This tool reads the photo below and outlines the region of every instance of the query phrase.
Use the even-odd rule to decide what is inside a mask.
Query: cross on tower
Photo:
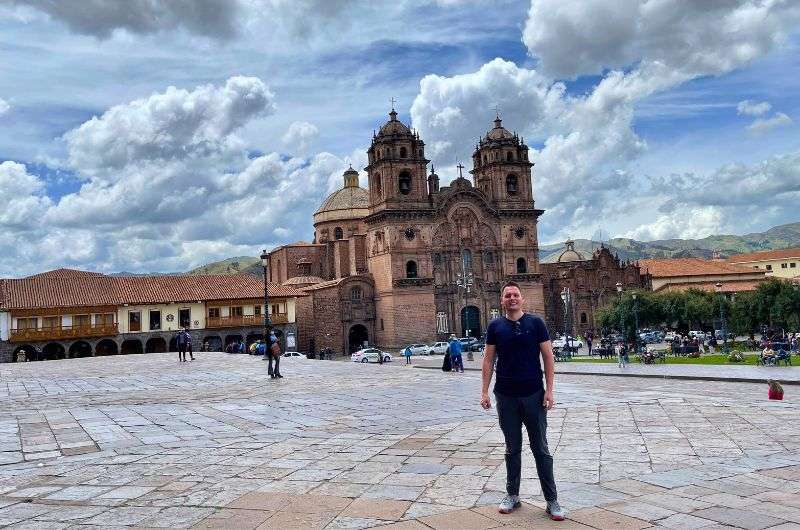
[[[495,106],[493,108],[496,114],[496,117],[499,118],[499,111],[500,109],[498,105],[496,103]]]
[[[459,172],[459,178],[463,178],[462,171],[464,167],[460,162],[459,163],[456,167],[458,168]]]
[[[394,105],[396,101],[394,97],[391,97],[391,107],[393,111],[395,110],[394,107]]]

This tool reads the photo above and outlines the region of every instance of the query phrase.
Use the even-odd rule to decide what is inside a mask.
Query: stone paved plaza
[[[0,524],[16,528],[353,528],[442,529],[529,528],[800,528],[800,413],[788,386],[786,402],[768,402],[763,384],[558,375],[556,393],[558,405],[550,415],[549,443],[554,454],[561,502],[569,511],[569,521],[555,523],[546,518],[530,452],[523,458],[523,507],[512,515],[499,515],[495,508],[504,491],[503,445],[494,410],[483,412],[479,406],[480,373],[455,374],[405,367],[400,361],[381,366],[327,361],[289,360],[281,367],[286,378],[275,382],[266,377],[266,362],[249,356],[202,353],[197,361],[178,365],[174,353],[91,358],[0,366]]]

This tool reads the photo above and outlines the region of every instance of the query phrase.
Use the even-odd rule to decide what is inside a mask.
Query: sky
[[[309,0],[0,0],[0,277],[18,277],[62,266],[106,272],[182,272],[228,256],[258,255],[262,249],[313,237],[312,214],[326,196],[343,185],[342,172],[352,164],[366,187],[365,161],[372,133],[387,121],[392,97],[400,119],[418,130],[443,185],[457,176],[456,164],[469,162],[477,138],[489,131],[497,107],[506,127],[521,134],[531,149],[535,206],[546,211],[538,223],[541,244],[603,234],[647,240],[756,232],[800,219],[800,2],[787,0]]]

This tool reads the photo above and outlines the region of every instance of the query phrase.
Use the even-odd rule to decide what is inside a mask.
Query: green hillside
[[[263,269],[259,257],[239,256],[207,264],[189,271],[187,274],[193,275],[202,274],[234,274],[245,273],[259,276],[263,276]]]

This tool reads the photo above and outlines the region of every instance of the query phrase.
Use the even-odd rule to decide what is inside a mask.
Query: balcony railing
[[[10,342],[27,342],[70,339],[109,336],[114,336],[118,334],[118,323],[111,324],[92,325],[82,326],[62,326],[47,328],[10,329]]]
[[[263,326],[264,320],[263,315],[244,315],[240,316],[218,317],[208,317],[206,323],[206,328],[218,328],[241,327]],[[288,314],[284,313],[274,313],[270,315],[271,324],[284,324],[288,322]]]

